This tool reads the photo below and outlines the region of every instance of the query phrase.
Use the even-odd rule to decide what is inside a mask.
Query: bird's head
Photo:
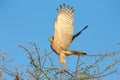
[[[53,35],[52,37],[49,38],[49,41],[52,43],[54,39]]]

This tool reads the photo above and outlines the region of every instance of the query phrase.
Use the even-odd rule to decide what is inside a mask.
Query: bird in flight
[[[51,47],[54,52],[58,55],[61,67],[61,70],[66,70],[66,65],[65,56],[76,55],[81,56],[86,55],[86,53],[81,51],[72,51],[68,50],[69,45],[70,45],[75,38],[81,34],[83,30],[84,30],[89,26],[86,26],[80,31],[76,34],[73,34],[73,30],[74,26],[73,27],[74,21],[74,12],[73,8],[68,5],[64,4],[62,5],[60,5],[60,9],[58,10],[57,8],[57,18],[54,23],[54,36],[50,37],[49,39],[51,43]]]

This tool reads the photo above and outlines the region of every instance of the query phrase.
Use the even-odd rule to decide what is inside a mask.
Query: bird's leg
[[[64,64],[60,63],[60,71],[64,70]]]
[[[67,72],[66,71],[66,63],[61,63],[60,65],[61,69],[60,67],[60,72],[59,73]]]
[[[65,55],[66,54],[62,53],[59,55],[60,67],[61,65],[61,71],[65,71],[66,70],[66,66]]]
[[[60,65],[61,67],[61,71],[64,70],[66,70],[66,61],[65,63],[61,63]]]
[[[66,63],[64,63],[64,71],[66,71]]]

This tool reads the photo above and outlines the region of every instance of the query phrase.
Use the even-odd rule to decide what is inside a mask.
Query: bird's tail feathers
[[[80,51],[66,51],[65,54],[66,56],[75,55],[80,56],[87,55],[87,53]]]
[[[81,56],[86,55],[87,55],[87,53],[80,51],[72,51],[74,54],[75,55]]]

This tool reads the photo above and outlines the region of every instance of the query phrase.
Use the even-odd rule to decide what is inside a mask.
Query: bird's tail
[[[75,55],[81,56],[86,55],[87,55],[87,53],[80,51],[72,51],[74,54]]]
[[[66,51],[65,54],[66,56],[75,55],[80,56],[87,55],[87,53],[80,51]]]

